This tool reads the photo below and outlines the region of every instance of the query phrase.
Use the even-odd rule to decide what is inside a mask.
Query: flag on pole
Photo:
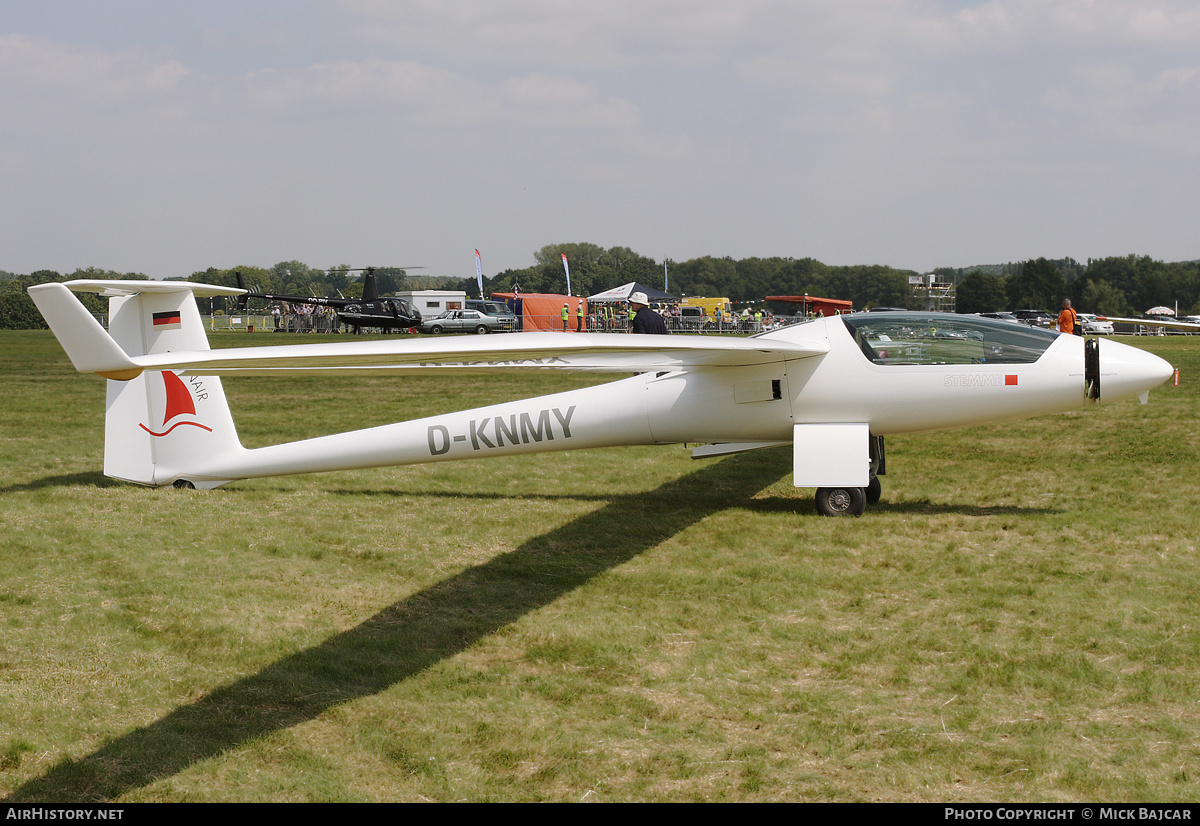
[[[480,294],[480,299],[485,299],[483,281],[481,259],[478,249],[475,249],[476,272],[477,278],[477,282]]]
[[[573,295],[571,288],[570,279],[568,260],[565,253],[561,253],[562,261],[566,278],[568,295]]]

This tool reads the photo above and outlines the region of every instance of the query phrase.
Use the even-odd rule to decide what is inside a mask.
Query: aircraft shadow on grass
[[[950,503],[936,503],[928,499],[890,502],[885,499],[872,506],[872,513],[920,514],[925,515],[954,514],[963,516],[982,517],[1009,515],[1051,515],[1065,512],[1064,508],[1013,505],[978,506]],[[370,496],[387,496],[406,500],[444,498],[448,499],[509,500],[518,499],[523,502],[536,501],[594,501],[611,502],[615,498],[612,494],[545,493],[515,496],[509,493],[489,493],[452,491],[434,492],[418,490],[401,490],[390,488],[366,490],[342,489],[329,492],[337,495]],[[816,510],[811,500],[785,497],[765,497],[741,504],[747,510],[759,513],[798,513],[815,514]]]
[[[1026,516],[1059,514],[1065,512],[1065,508],[1053,507],[1035,507],[1016,505],[979,506],[950,503],[936,503],[926,499],[891,503],[883,501],[872,507],[875,513],[911,514],[926,515],[950,514],[974,517],[990,517],[1008,515],[1017,515]]]
[[[602,573],[632,559],[706,517],[732,506],[748,506],[755,495],[791,472],[791,450],[776,450],[729,457],[650,491],[610,498],[607,505],[389,606],[353,628],[281,660],[248,677],[218,689],[144,727],[113,740],[88,756],[60,763],[14,791],[8,801],[102,802],[184,771],[188,767],[259,738],[315,718],[330,708],[381,692],[461,652],[510,623],[557,600]]]
[[[128,487],[127,483],[106,477],[99,471],[83,472],[46,477],[22,483],[0,486],[0,494],[35,490],[53,487],[63,487],[77,485],[100,488],[113,487]]]

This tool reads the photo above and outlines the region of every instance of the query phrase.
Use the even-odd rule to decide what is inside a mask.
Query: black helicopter
[[[363,296],[357,299],[310,297],[252,292],[248,292],[239,297],[239,308],[244,310],[248,299],[255,298],[299,304],[333,307],[341,323],[352,328],[355,333],[361,333],[362,328],[380,328],[384,330],[404,330],[420,326],[422,318],[420,312],[406,299],[396,297],[380,298],[373,268],[365,268],[363,279]],[[236,276],[239,289],[246,289],[242,274],[237,271]]]

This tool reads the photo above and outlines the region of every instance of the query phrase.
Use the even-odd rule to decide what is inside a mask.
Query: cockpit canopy
[[[843,315],[842,319],[867,358],[876,364],[891,365],[976,364],[1014,364],[1035,362],[1058,337],[1058,333],[1003,321],[949,313],[890,312]]]
[[[385,309],[395,314],[402,315],[407,317],[420,319],[422,317],[420,312],[409,301],[399,298],[390,298],[384,300],[391,305]]]

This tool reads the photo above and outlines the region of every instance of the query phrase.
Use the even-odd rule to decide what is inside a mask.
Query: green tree
[[[1108,283],[1125,295],[1129,303],[1139,313],[1157,304],[1169,303],[1170,296],[1166,294],[1165,280],[1162,276],[1162,264],[1147,256],[1128,255],[1123,257],[1111,257],[1089,261],[1086,278],[1093,281]]]
[[[1118,316],[1129,315],[1130,309],[1124,293],[1110,283],[1103,281],[1094,281],[1089,279],[1084,282],[1084,286],[1080,293],[1076,309],[1080,311],[1101,315],[1111,315]]]
[[[1168,282],[1168,287],[1173,300],[1178,302],[1179,308],[1187,314],[1197,314],[1200,310],[1200,262],[1196,261],[1174,263],[1163,265]]]
[[[147,275],[140,273],[124,273],[92,267],[78,269],[71,274],[68,280],[140,280],[145,281],[150,280]]]
[[[544,246],[534,254],[536,268],[540,274],[538,292],[567,294],[567,277],[562,264],[562,254],[567,256],[571,282],[571,292],[576,295],[586,295],[599,290],[591,289],[596,276],[602,269],[601,261],[605,251],[597,245],[589,243],[563,243]],[[536,290],[526,290],[523,282],[521,291],[532,292]]]
[[[1018,271],[1007,279],[1006,289],[1010,307],[1015,309],[1020,308],[1038,309],[1057,308],[1065,294],[1065,281],[1059,269],[1051,262],[1044,257],[1024,262],[1018,267]]]
[[[966,313],[997,312],[1005,309],[1007,300],[1003,280],[981,272],[972,272],[962,277],[957,286],[956,299],[957,312]]]

